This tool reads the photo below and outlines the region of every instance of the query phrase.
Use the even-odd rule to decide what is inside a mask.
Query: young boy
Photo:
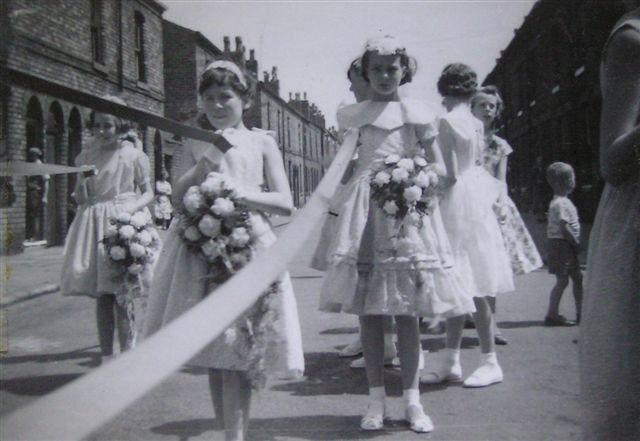
[[[551,292],[547,314],[544,322],[545,326],[573,326],[580,322],[580,318],[582,299],[582,275],[578,259],[580,232],[580,227],[577,209],[567,196],[572,192],[575,186],[575,177],[573,169],[568,163],[556,162],[548,167],[546,172],[548,184],[553,188],[554,196],[549,206],[548,215],[547,236],[549,241],[548,262],[549,273],[556,275],[556,283]],[[563,293],[569,282],[570,277],[573,283],[573,292],[576,310],[576,321],[568,320],[558,312],[559,306]]]

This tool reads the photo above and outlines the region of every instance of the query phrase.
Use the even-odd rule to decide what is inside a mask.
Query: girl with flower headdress
[[[61,294],[71,296],[87,296],[96,298],[96,315],[102,362],[113,357],[114,335],[117,327],[120,351],[129,349],[135,342],[135,324],[127,305],[116,298],[122,284],[120,279],[114,276],[113,265],[104,245],[105,234],[109,228],[110,220],[122,216],[126,217],[141,210],[151,218],[146,206],[153,200],[154,195],[150,180],[150,165],[148,156],[135,145],[137,138],[132,135],[128,123],[112,115],[95,112],[93,116],[93,138],[89,146],[81,151],[75,160],[75,165],[92,165],[97,169],[94,176],[79,174],[76,182],[74,197],[79,206],[66,238],[61,283]],[[120,97],[107,96],[103,98],[121,105],[127,105]],[[142,194],[136,195],[137,189]]]
[[[217,130],[232,147],[223,154],[213,144],[191,141],[185,145],[177,171],[172,199],[177,213],[169,229],[164,248],[157,264],[146,316],[144,334],[152,334],[198,303],[207,295],[216,295],[215,287],[222,281],[215,275],[225,273],[227,268],[214,265],[195,252],[188,240],[202,236],[211,237],[207,244],[221,236],[221,221],[210,217],[206,223],[201,222],[187,234],[189,214],[200,188],[209,192],[209,187],[222,186],[233,189],[234,201],[219,197],[214,204],[222,215],[233,214],[234,202],[248,209],[249,228],[235,229],[231,239],[245,244],[251,240],[256,249],[266,248],[277,240],[265,213],[289,215],[293,209],[291,193],[277,144],[269,133],[246,129],[242,119],[243,113],[251,104],[251,84],[242,71],[231,61],[214,61],[201,74],[199,83],[202,111],[197,123],[204,129]],[[190,361],[189,365],[207,368],[216,418],[224,422],[226,439],[241,440],[246,436],[252,390],[264,387],[267,374],[301,375],[304,367],[296,303],[289,275],[284,273],[254,305],[242,315],[223,333]],[[266,183],[270,191],[262,191]]]
[[[424,104],[400,98],[397,90],[400,85],[411,81],[415,71],[415,63],[395,38],[389,36],[368,41],[361,59],[362,73],[371,90],[370,99],[338,110],[338,120],[341,127],[359,130],[360,144],[354,174],[333,201],[338,211],[336,227],[328,252],[326,276],[322,287],[320,309],[329,312],[348,312],[359,316],[366,372],[369,385],[369,404],[359,426],[365,430],[379,430],[383,428],[386,411],[384,380],[384,346],[383,317],[394,316],[396,321],[406,420],[415,432],[428,432],[434,429],[431,419],[425,414],[419,397],[418,380],[420,347],[418,317],[443,317],[456,316],[475,311],[472,301],[465,297],[462,283],[453,268],[453,260],[440,215],[436,205],[430,215],[420,215],[412,222],[401,221],[404,234],[398,235],[398,219],[391,217],[372,196],[375,184],[371,177],[377,168],[396,157],[405,156],[424,164],[429,160],[436,171],[443,174],[445,169],[439,149],[433,142],[437,133],[433,114]]]

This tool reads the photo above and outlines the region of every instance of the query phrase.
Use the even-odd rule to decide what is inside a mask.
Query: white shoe
[[[374,431],[381,430],[384,425],[384,420],[386,412],[386,407],[384,401],[379,402],[375,401],[370,403],[365,414],[362,418],[360,424],[361,429],[368,431]]]
[[[358,335],[358,338],[341,350],[338,354],[339,357],[350,357],[357,356],[362,354],[362,344]]]
[[[115,359],[115,354],[111,354],[113,355],[102,355],[101,358],[101,363],[99,364],[103,365],[114,359]]]
[[[493,384],[503,382],[503,373],[500,366],[495,359],[493,360],[489,360],[485,359],[483,363],[463,382],[463,387],[476,388],[489,386]]]
[[[430,417],[424,413],[422,406],[414,405],[408,405],[405,410],[405,419],[410,425],[411,430],[417,433],[426,433],[430,432],[434,430],[434,426],[432,421]]]
[[[445,382],[458,382],[462,380],[462,372],[460,363],[448,361],[435,370],[420,374],[420,382],[426,384],[437,384]]]

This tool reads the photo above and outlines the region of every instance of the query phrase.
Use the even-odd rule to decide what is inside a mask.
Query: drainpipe
[[[121,92],[124,88],[123,69],[123,9],[122,0],[118,0],[117,14],[118,26],[118,54],[117,67],[118,83],[119,89]]]

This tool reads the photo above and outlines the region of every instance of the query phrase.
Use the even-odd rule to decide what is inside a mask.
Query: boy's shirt
[[[547,237],[551,239],[565,239],[563,231],[563,221],[567,223],[569,231],[578,244],[580,237],[580,224],[577,209],[570,199],[565,196],[559,196],[555,195],[552,200],[549,207],[548,214]]]

